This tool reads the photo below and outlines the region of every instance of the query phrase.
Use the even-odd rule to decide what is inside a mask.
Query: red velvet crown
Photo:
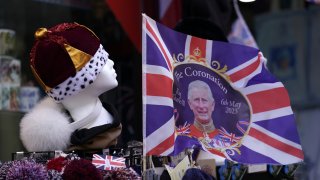
[[[47,91],[55,87],[70,77],[75,76],[78,70],[82,68],[87,62],[89,58],[84,58],[83,54],[89,56],[93,57],[100,45],[100,41],[96,35],[91,30],[84,26],[76,23],[63,23],[53,27],[48,30],[44,28],[40,28],[36,31],[35,36],[36,40],[30,54],[30,64],[34,74],[37,79],[42,86]],[[76,67],[75,61],[81,64]]]

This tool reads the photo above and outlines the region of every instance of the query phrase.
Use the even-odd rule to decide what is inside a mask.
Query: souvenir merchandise
[[[20,88],[20,92],[19,96],[20,102],[20,111],[24,112],[28,112],[32,110],[37,103],[39,102],[40,98],[40,90],[38,87],[30,86],[23,86],[21,87]]]
[[[21,82],[21,64],[20,60],[18,60],[10,56],[0,56],[0,83],[3,84],[11,85],[20,86]]]
[[[8,29],[0,29],[0,55],[11,55],[13,52],[15,46],[15,42],[16,34],[14,30]]]
[[[20,102],[19,96],[20,92],[20,87],[16,86],[8,85],[2,85],[0,86],[1,90],[1,106],[0,104],[1,109],[6,110],[14,111],[18,111],[19,110]]]

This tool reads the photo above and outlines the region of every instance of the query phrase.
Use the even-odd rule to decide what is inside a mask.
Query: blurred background
[[[19,122],[22,116],[31,109],[44,96],[44,92],[40,89],[33,76],[29,67],[29,53],[33,44],[35,30],[40,27],[50,27],[63,22],[77,22],[85,25],[92,29],[100,38],[111,59],[115,62],[115,66],[118,76],[119,86],[101,96],[102,99],[115,105],[119,112],[123,126],[123,131],[120,141],[120,145],[132,140],[142,141],[142,99],[141,80],[142,76],[141,45],[141,13],[145,13],[152,18],[172,28],[182,19],[189,17],[197,17],[206,19],[217,25],[223,32],[227,36],[233,33],[232,25],[239,17],[240,11],[249,31],[237,30],[238,35],[242,36],[247,44],[258,47],[268,60],[268,68],[274,75],[282,81],[289,92],[305,157],[305,161],[297,173],[298,179],[316,179],[320,174],[320,140],[316,137],[320,137],[320,92],[319,72],[320,62],[320,4],[315,3],[304,0],[259,0],[251,2],[238,2],[239,8],[237,13],[232,0],[99,0],[14,0],[8,1],[0,0],[0,161],[10,160],[12,152],[24,150],[19,139]]]

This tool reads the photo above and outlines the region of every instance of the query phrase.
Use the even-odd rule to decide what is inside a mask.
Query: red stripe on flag
[[[190,43],[189,54],[192,55],[196,56],[198,58],[205,58],[206,56],[206,40],[204,39],[198,38],[196,37],[192,37]],[[200,54],[197,54],[198,53]]]
[[[172,98],[172,89],[173,83],[172,79],[169,78],[163,75],[155,74],[147,74],[146,79],[146,81],[147,95],[154,96],[160,96]]]
[[[284,87],[281,87],[272,89],[269,90],[261,91],[250,94],[247,95],[248,98],[252,107],[253,114],[256,113],[273,110],[276,109],[285,107],[290,106],[290,100],[287,92],[285,88]]]
[[[208,151],[213,154],[226,158],[226,156],[221,152],[215,149],[209,149]]]
[[[172,68],[170,60],[165,51],[164,48],[160,42],[160,41],[156,34],[153,30],[149,23],[148,22],[147,20],[146,24],[147,30],[151,33],[153,37],[156,41],[156,42],[160,48],[160,49],[162,53],[163,54],[168,66],[170,71],[172,71]]]
[[[264,133],[256,129],[252,128],[251,128],[249,132],[249,135],[279,150],[301,159],[305,158],[304,157],[302,150],[292,146],[284,143],[276,139],[271,137]]]
[[[172,135],[159,144],[148,152],[145,154],[150,155],[159,155],[166,151],[167,150],[174,145],[174,132]]]
[[[261,56],[259,53],[257,60],[253,62],[253,63],[242,69],[230,75],[230,80],[233,82],[235,82],[241,79],[242,79],[247,76],[254,72],[259,66],[260,62],[260,56]]]
[[[105,160],[98,160],[94,159],[93,158],[92,163],[100,164],[104,164],[105,162]]]

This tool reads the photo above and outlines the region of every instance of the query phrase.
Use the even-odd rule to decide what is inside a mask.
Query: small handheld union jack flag
[[[125,162],[125,158],[121,157],[110,156],[108,155],[103,155],[93,154],[92,164],[96,166],[96,168],[106,170],[111,170],[121,168],[125,168],[126,166]]]

